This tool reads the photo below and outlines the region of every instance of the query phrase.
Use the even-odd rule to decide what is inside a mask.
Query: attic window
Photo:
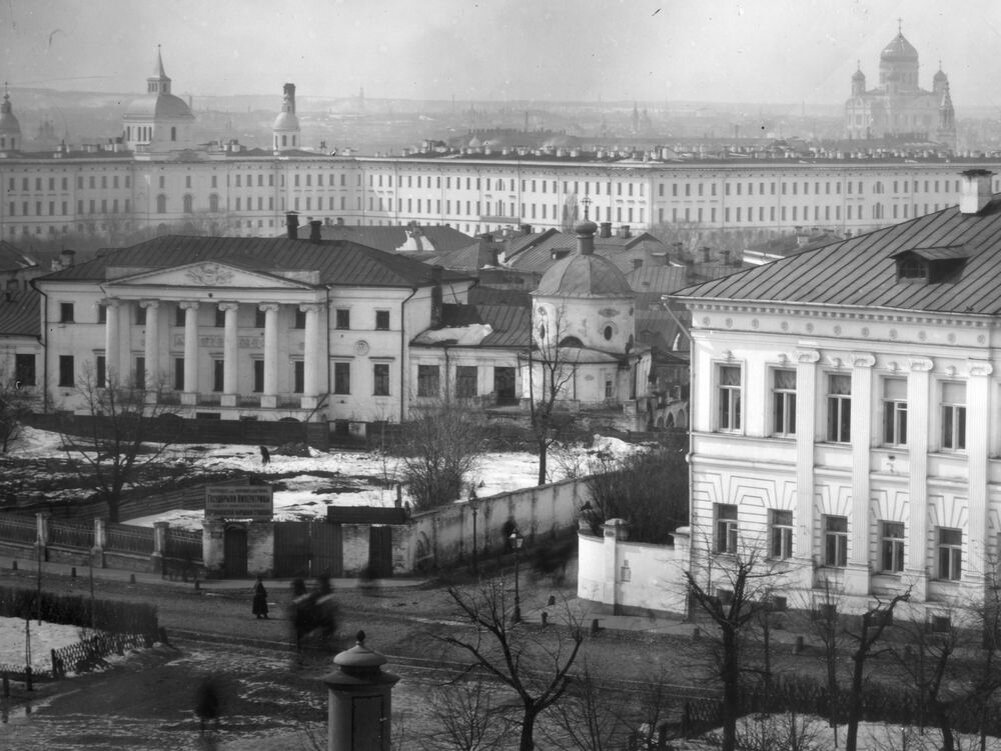
[[[902,251],[892,256],[896,263],[897,281],[921,284],[934,284],[952,282],[958,278],[965,266],[968,256],[963,246],[941,246],[937,247],[918,248]]]

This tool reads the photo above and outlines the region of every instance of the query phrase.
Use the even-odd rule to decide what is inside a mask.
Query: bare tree
[[[584,636],[579,623],[567,613],[569,626],[549,628],[543,631],[531,632],[522,624],[512,623],[513,603],[509,603],[503,582],[495,579],[474,590],[465,591],[454,588],[448,590],[463,619],[474,628],[470,636],[445,635],[437,638],[466,654],[472,661],[466,671],[479,668],[515,692],[521,707],[519,751],[534,751],[536,723],[540,715],[563,697],[570,682],[570,671],[578,655]]]
[[[640,451],[622,458],[601,455],[591,462],[587,482],[591,495],[590,503],[581,513],[595,534],[601,534],[601,525],[608,519],[621,518],[630,523],[632,541],[662,543],[679,527],[688,523],[688,492],[687,435],[674,433],[663,436],[661,445],[649,451]]]
[[[160,418],[177,413],[175,407],[164,403],[159,383],[147,384],[133,381],[121,382],[112,374],[100,384],[92,371],[87,371],[75,390],[84,401],[89,419],[85,423],[88,434],[82,437],[62,433],[62,441],[69,458],[75,460],[77,471],[107,505],[109,522],[118,522],[120,505],[125,485],[138,482],[142,471],[155,465],[172,442],[170,423]]]
[[[490,689],[480,675],[469,680],[458,680],[432,690],[428,698],[428,702],[437,731],[422,741],[422,748],[426,751],[488,751],[499,748],[502,737],[498,714],[499,710],[494,704]]]
[[[839,653],[842,647],[843,633],[841,629],[839,608],[840,599],[832,587],[831,581],[825,578],[823,582],[823,597],[811,611],[811,630],[821,643],[821,658],[824,663],[829,707],[828,721],[834,733],[834,743],[837,748],[838,716],[840,690],[838,677]]]
[[[759,546],[743,544],[722,554],[707,554],[704,571],[697,576],[689,569],[685,573],[691,600],[700,613],[708,617],[718,632],[717,639],[712,645],[713,670],[722,685],[722,751],[733,751],[736,747],[736,729],[741,710],[741,687],[743,674],[751,669],[745,656],[746,644],[765,609],[769,608],[774,590],[781,586],[784,575],[765,556]]]
[[[447,401],[425,410],[414,420],[405,425],[400,466],[400,474],[418,512],[453,502],[461,497],[470,474],[475,470],[484,450],[482,422],[475,412]]]
[[[563,346],[566,330],[564,310],[550,311],[552,320],[544,320],[532,333],[532,344],[527,354],[530,421],[531,429],[539,456],[538,485],[546,484],[548,477],[548,453],[551,447],[566,435],[574,420],[569,411],[559,409],[560,402],[567,398],[566,389],[574,377],[576,367],[574,359],[575,348]]]
[[[548,738],[549,745],[562,748],[570,748],[581,751],[611,751],[620,747],[615,741],[627,731],[621,697],[602,689],[590,665],[585,662],[583,669],[576,677],[566,701],[561,702],[554,708],[559,736]]]
[[[866,677],[866,664],[869,659],[887,651],[887,648],[879,646],[885,630],[893,624],[893,616],[896,606],[910,599],[910,588],[906,592],[895,595],[887,602],[877,601],[876,605],[863,613],[858,631],[844,630],[849,641],[855,644],[850,656],[852,661],[852,672],[848,708],[846,746],[846,751],[857,751],[858,728],[861,720],[863,690]]]
[[[35,399],[22,385],[15,374],[7,373],[6,368],[0,367],[0,453],[6,453],[11,445],[20,435],[23,420],[31,411]]]

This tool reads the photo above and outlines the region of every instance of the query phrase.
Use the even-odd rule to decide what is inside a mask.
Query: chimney
[[[985,169],[971,169],[961,173],[962,181],[959,207],[962,214],[979,214],[991,200],[991,178],[994,173]]]
[[[730,250],[722,250],[720,251],[722,258],[722,264],[727,267],[730,263]]]
[[[287,238],[291,240],[297,240],[298,236],[297,232],[299,223],[297,214],[293,212],[286,213]]]
[[[520,227],[521,230],[524,235],[528,235],[532,234],[532,225],[528,224],[521,224]]]
[[[310,228],[310,242],[314,244],[320,244],[321,240],[321,234],[322,220],[313,220],[309,222]]]
[[[612,226],[611,222],[603,222],[599,224],[600,228],[599,237],[601,238],[611,238],[612,234],[611,227]]]
[[[711,260],[711,250],[708,246],[704,246],[700,248],[702,255],[702,263],[709,263]]]
[[[345,226],[344,225],[344,221],[343,217],[337,217],[336,222],[336,226],[341,227]]]
[[[622,238],[627,239],[631,238],[631,230],[630,225],[622,225],[621,230],[622,234],[621,235]]]
[[[594,252],[594,234],[597,227],[593,222],[587,221],[579,223],[575,229],[577,233],[577,247],[579,255],[592,255]]]
[[[75,251],[70,249],[65,249],[61,251],[60,257],[61,267],[66,268],[73,266],[74,264]]]

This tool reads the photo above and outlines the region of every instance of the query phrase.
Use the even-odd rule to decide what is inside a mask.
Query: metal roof
[[[41,296],[36,290],[29,288],[20,290],[0,293],[0,335],[11,336],[25,336],[38,337],[41,333],[41,316],[40,312]]]
[[[1001,202],[996,197],[977,214],[964,214],[956,207],[950,208],[682,290],[674,297],[688,299],[716,299],[797,303],[936,312],[1001,315]],[[962,246],[967,256],[961,270],[946,281],[922,284],[898,280],[895,257],[902,252]]]
[[[69,267],[42,277],[39,281],[50,282],[87,280],[104,281],[109,267],[130,268],[132,273],[139,269],[165,269],[198,262],[232,263],[245,268],[272,273],[278,270],[310,270],[319,272],[319,283],[324,285],[374,287],[412,287],[427,286],[432,283],[433,268],[416,260],[353,243],[341,241],[324,241],[314,243],[304,239],[217,237],[167,235],[126,248],[104,252],[93,260]],[[446,271],[442,277],[451,282],[469,278],[464,275]]]

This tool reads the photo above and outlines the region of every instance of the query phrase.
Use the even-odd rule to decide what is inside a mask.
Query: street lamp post
[[[519,581],[520,550],[523,544],[524,539],[516,530],[510,535],[510,539],[515,555],[515,591],[514,608],[512,618],[512,623],[519,623],[521,619]]]
[[[470,495],[468,501],[472,516],[472,570],[474,574],[478,573],[478,559],[477,536],[477,517],[478,509],[477,498],[475,488],[471,488]]]

